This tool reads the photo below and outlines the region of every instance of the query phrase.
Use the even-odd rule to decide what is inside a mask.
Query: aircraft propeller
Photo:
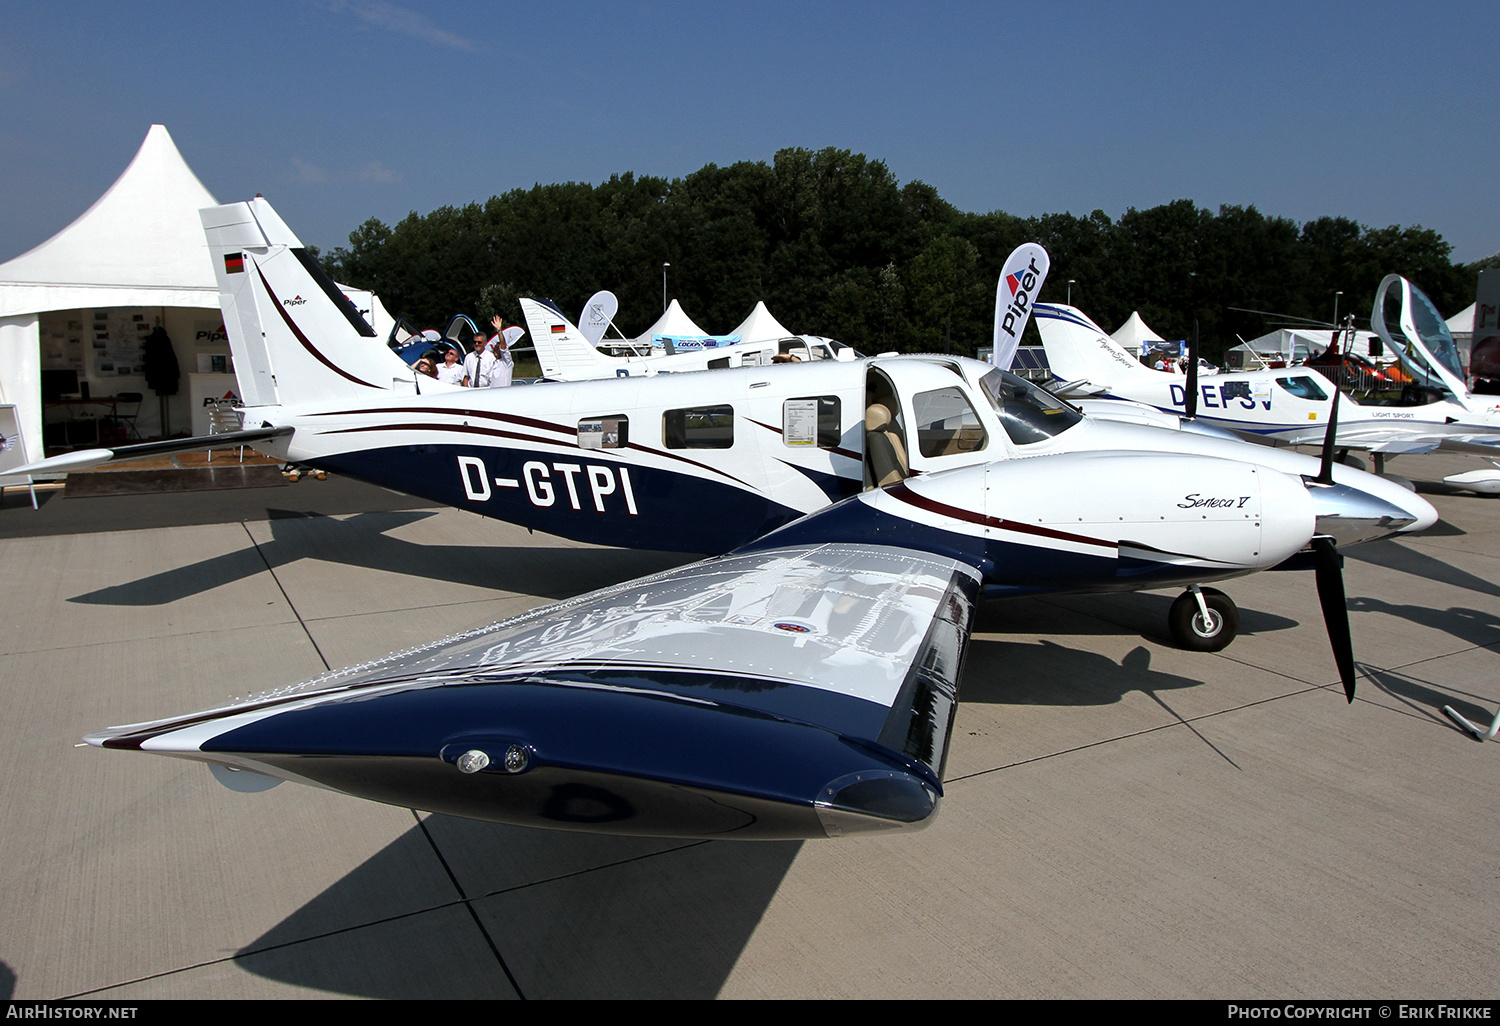
[[[1315,580],[1323,616],[1348,703],[1353,703],[1356,679],[1345,591],[1342,578],[1343,557],[1337,550],[1335,539],[1322,534],[1311,541],[1315,559]],[[1338,407],[1341,392],[1335,383],[1328,424],[1323,444],[1319,475],[1310,483],[1315,487],[1335,485],[1332,470],[1334,459]]]
[[[1198,402],[1198,384],[1199,360],[1198,349],[1199,342],[1198,333],[1198,321],[1195,317],[1191,335],[1188,341],[1186,380],[1185,408],[1184,419],[1189,420],[1196,419]]]

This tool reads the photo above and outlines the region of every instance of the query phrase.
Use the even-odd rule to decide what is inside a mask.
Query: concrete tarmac
[[[1346,580],[1361,691],[1351,707],[1340,692],[1310,573],[1263,574],[1222,585],[1242,608],[1242,636],[1217,656],[1176,651],[1164,637],[1170,593],[1019,600],[984,607],[969,651],[941,813],[925,832],[814,842],[712,842],[618,838],[497,826],[380,805],[292,784],[249,795],[221,788],[200,765],[75,745],[91,730],[195,710],[680,563],[685,556],[584,546],[335,480],[235,493],[49,500],[38,513],[9,493],[0,514],[0,775],[0,996],[28,999],[360,997],[1267,998],[1495,999],[1500,822],[1493,809],[1500,745],[1473,742],[1441,715],[1444,703],[1487,725],[1500,703],[1500,503],[1433,484],[1474,461],[1405,456],[1391,468],[1416,480],[1445,518],[1422,536],[1347,549]]]

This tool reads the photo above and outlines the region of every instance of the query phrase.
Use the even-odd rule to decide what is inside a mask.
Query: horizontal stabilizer
[[[144,443],[116,448],[100,448],[76,451],[45,459],[8,471],[7,475],[29,474],[34,475],[53,474],[84,470],[102,465],[173,454],[248,445],[290,435],[294,430],[290,425]]]

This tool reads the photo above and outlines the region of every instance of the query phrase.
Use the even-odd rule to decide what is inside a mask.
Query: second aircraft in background
[[[1066,394],[1145,404],[1170,413],[1185,413],[1253,440],[1282,445],[1322,444],[1335,394],[1335,385],[1314,368],[1303,366],[1225,373],[1198,380],[1145,367],[1077,307],[1038,303],[1034,311],[1053,376]],[[1391,274],[1379,286],[1372,318],[1373,328],[1416,381],[1394,400],[1354,400],[1345,396],[1339,405],[1336,446],[1370,451],[1380,472],[1387,456],[1443,450],[1500,459],[1500,405],[1493,396],[1474,395],[1467,388],[1451,336],[1429,300],[1407,280]],[[1444,478],[1450,484],[1489,494],[1500,494],[1500,469],[1482,469]]]

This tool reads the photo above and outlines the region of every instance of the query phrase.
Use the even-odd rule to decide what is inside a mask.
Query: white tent
[[[643,345],[650,345],[653,335],[694,336],[703,336],[707,334],[688,317],[674,297],[660,319],[634,341]]]
[[[1462,311],[1447,319],[1446,325],[1455,342],[1460,341],[1461,335],[1465,341],[1472,337],[1477,302],[1471,304]]]
[[[741,336],[741,341],[747,343],[774,340],[791,337],[792,333],[777,321],[762,301],[758,301],[755,307],[743,322],[727,334]]]
[[[40,245],[0,266],[0,402],[16,404],[28,452],[33,459],[42,457],[42,315],[60,311],[77,311],[79,342],[57,336],[58,352],[67,344],[84,346],[83,360],[87,360],[93,313],[113,308],[143,308],[174,337],[183,375],[194,370],[183,357],[193,349],[181,335],[193,335],[198,321],[219,321],[218,291],[198,210],[218,203],[185,163],[164,125],[152,125],[135,157],[118,179],[82,216]],[[95,394],[126,390],[145,391],[139,377],[97,383]],[[141,420],[155,422],[155,410],[149,405],[141,409]],[[186,414],[187,398],[180,391],[176,408]]]
[[[1136,354],[1140,354],[1146,342],[1160,342],[1166,340],[1147,326],[1138,311],[1133,311],[1128,320],[1110,336],[1116,343]]]

